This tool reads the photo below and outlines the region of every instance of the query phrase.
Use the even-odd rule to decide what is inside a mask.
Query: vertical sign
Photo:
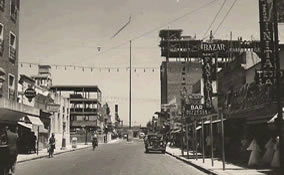
[[[261,52],[261,69],[262,70],[258,71],[257,70],[256,79],[260,84],[273,85],[275,76],[274,72],[275,70],[274,50],[273,33],[273,0],[259,0],[260,30]]]
[[[202,66],[203,71],[203,75],[204,87],[203,92],[204,90],[204,96],[205,108],[208,109],[212,109],[213,106],[212,101],[213,92],[212,83],[212,57],[211,55],[205,56],[207,55],[203,56],[203,68]]]
[[[278,23],[284,23],[284,0],[278,0],[277,2],[277,6],[278,10],[277,8],[278,15],[277,13],[278,19]]]

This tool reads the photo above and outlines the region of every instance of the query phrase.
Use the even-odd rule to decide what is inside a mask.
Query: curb
[[[93,146],[90,146],[92,145],[88,146],[82,148],[72,149],[60,152],[54,153],[54,155],[58,155],[62,154],[76,151],[89,148]],[[33,160],[44,158],[50,156],[48,154],[46,155],[39,156],[24,160],[17,161],[17,163],[21,163]]]
[[[173,157],[174,157],[179,160],[184,162],[185,163],[190,165],[207,174],[212,175],[218,175],[218,174],[210,170],[206,169],[191,162],[192,161],[182,159],[180,156],[177,156],[167,151],[166,152],[167,154]]]

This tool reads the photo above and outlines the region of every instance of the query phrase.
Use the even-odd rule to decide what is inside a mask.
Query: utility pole
[[[274,32],[274,46],[276,65],[276,78],[277,96],[277,109],[278,113],[277,122],[279,133],[279,140],[280,158],[280,167],[282,172],[284,172],[284,133],[283,120],[283,114],[281,102],[281,96],[280,77],[280,67],[279,48],[278,30],[277,13],[277,3],[276,5],[277,0],[273,0],[273,6]]]
[[[130,39],[130,62],[129,77],[130,75],[129,82],[129,129],[131,129],[131,92],[132,88],[131,83],[132,75],[130,74],[132,74],[131,70],[132,72],[131,57],[132,53],[131,52],[131,44],[132,44]]]

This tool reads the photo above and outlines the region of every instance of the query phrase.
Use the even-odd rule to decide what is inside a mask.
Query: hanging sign
[[[261,71],[266,72],[264,73],[260,73],[259,70],[256,74],[256,77],[261,80],[260,83],[262,83],[262,82],[267,85],[272,85],[274,84],[275,74],[274,72],[275,68],[274,53],[274,49],[273,32],[274,34],[273,27],[273,1],[271,0],[259,0],[259,10],[260,28],[260,32],[261,52]]]
[[[47,111],[50,112],[58,112],[60,109],[60,105],[58,104],[49,103],[48,105],[47,103]]]
[[[213,108],[212,98],[213,94],[212,81],[212,57],[210,56],[203,56],[203,64],[202,68],[203,70],[203,74],[204,88],[203,86],[204,98],[205,108],[209,110]]]
[[[32,88],[30,87],[26,89],[24,93],[25,97],[29,99],[28,100],[30,103],[35,96],[36,96],[36,91]]]

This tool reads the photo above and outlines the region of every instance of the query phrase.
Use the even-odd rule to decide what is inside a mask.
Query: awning
[[[27,115],[28,116],[26,116],[29,121],[34,125],[39,126],[44,126],[42,122],[39,118],[40,117],[35,117]]]
[[[39,133],[48,133],[48,130],[46,129],[42,126],[40,127],[39,128]]]
[[[196,129],[197,130],[201,129],[202,127],[201,126],[197,126]]]
[[[21,118],[25,116],[25,114],[21,112],[12,110],[5,108],[0,108],[0,119],[1,123],[5,123],[16,124],[19,120]]]
[[[27,123],[23,122],[18,122],[18,124],[24,127],[32,130],[32,124]]]
[[[217,119],[219,120],[214,120],[213,119],[212,124],[221,122],[221,119]],[[203,123],[205,124],[210,124],[210,120],[208,120]],[[224,122],[226,119],[223,119]]]
[[[269,123],[274,123],[278,116],[278,113],[276,113],[271,119],[266,122],[268,123],[271,124]],[[284,116],[284,112],[282,115]]]

